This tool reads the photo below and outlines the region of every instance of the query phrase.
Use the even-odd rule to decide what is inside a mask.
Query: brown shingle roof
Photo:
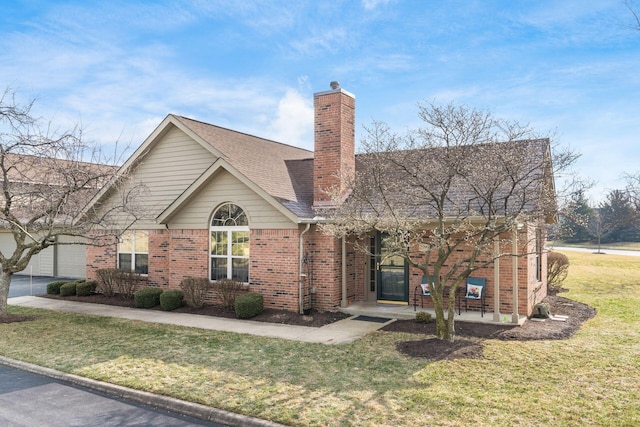
[[[222,157],[241,173],[261,188],[284,206],[300,217],[313,217],[312,205],[313,201],[313,152],[303,149],[205,123],[180,116],[173,116],[181,123],[218,151]]]
[[[2,168],[0,175],[5,179],[10,202],[10,214],[22,221],[27,221],[34,218],[54,219],[58,222],[68,219],[77,213],[86,203],[110,178],[117,170],[116,166],[92,163],[82,161],[13,153],[3,153],[0,157]],[[0,207],[6,210],[8,202],[4,192],[0,192]],[[3,212],[0,216],[0,223],[8,219]],[[48,213],[49,209],[63,209]],[[58,207],[62,201],[62,207]]]
[[[299,217],[310,218],[316,216],[313,207],[313,152],[303,149],[194,120],[180,116],[172,116],[214,148],[232,166],[289,210]],[[483,209],[482,200],[474,200],[474,193],[461,181],[457,182],[449,195],[450,201],[447,214],[451,215]],[[543,158],[548,147],[548,140],[513,141],[508,151],[532,160],[531,167],[536,168],[536,159]],[[472,169],[490,171],[483,154],[483,145],[466,148],[468,160]],[[416,215],[423,217],[429,217],[433,215],[432,207],[413,197],[411,201],[405,200],[401,202]],[[356,158],[356,174],[362,176],[368,175],[364,169],[368,155],[358,154]],[[423,163],[443,154],[442,149],[434,148],[419,153]],[[396,170],[389,179],[393,186],[406,185],[400,182],[409,178]],[[378,154],[382,162],[388,163],[391,155],[412,156],[410,152]],[[535,208],[531,204],[537,198],[527,195],[530,199],[517,201],[527,204],[529,209]],[[545,171],[533,172],[533,185],[537,180],[534,175]],[[399,197],[407,197],[406,191],[399,191],[405,195]]]
[[[443,188],[455,161],[459,172],[451,179],[442,210],[447,217],[484,216],[491,212],[498,215],[505,215],[515,212],[533,213],[539,209],[550,216],[555,209],[555,202],[548,139],[535,139],[454,147],[450,148],[438,147],[383,153],[369,153],[356,155],[356,175],[365,184],[357,186],[357,191],[351,194],[349,201],[355,206],[361,206],[362,214],[371,214],[375,211],[388,213],[385,206],[389,202],[400,215],[412,218],[437,218],[437,207],[433,196],[439,196],[445,192]],[[440,162],[445,156],[452,160]],[[378,182],[381,188],[369,184]],[[514,183],[510,178],[518,178]]]

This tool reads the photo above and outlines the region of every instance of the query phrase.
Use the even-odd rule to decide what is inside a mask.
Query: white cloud
[[[390,2],[392,0],[362,0],[362,4],[365,10],[371,10],[376,8],[380,5],[386,4]]]
[[[290,45],[298,54],[315,56],[320,54],[333,53],[337,52],[343,49],[352,42],[348,32],[341,28],[334,28],[324,31],[318,31],[306,38],[298,40],[291,40]]]
[[[268,137],[276,141],[312,150],[313,148],[313,106],[309,97],[303,95],[295,89],[288,89],[278,105],[277,115],[268,128]]]

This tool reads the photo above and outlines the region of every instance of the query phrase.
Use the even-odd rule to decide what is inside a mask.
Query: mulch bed
[[[319,327],[350,317],[348,314],[337,312],[323,312],[313,311],[307,316],[294,312],[270,308],[266,307],[261,314],[250,319],[254,321],[314,327]],[[101,294],[80,297],[76,296],[72,296],[62,297],[58,295],[43,294],[38,296],[48,298],[111,305],[126,307],[135,307],[133,299],[127,299],[119,295],[108,297]],[[186,305],[173,311],[178,312],[228,318],[236,318],[235,312],[227,310],[224,307],[215,305],[206,305],[200,308],[187,306]],[[155,309],[160,310],[157,306]]]
[[[452,342],[440,340],[434,337],[436,331],[435,322],[418,323],[413,320],[398,320],[383,327],[382,331],[410,333],[427,337],[397,343],[397,350],[408,356],[436,361],[441,360],[451,360],[459,358],[483,358],[482,339],[515,340],[523,341],[530,340],[557,340],[569,338],[579,329],[583,322],[594,317],[596,313],[595,309],[587,305],[555,295],[550,295],[543,301],[550,304],[552,314],[569,316],[566,322],[555,321],[548,319],[543,322],[529,320],[522,326],[465,322],[459,321],[455,323],[456,339]],[[263,312],[250,320],[265,322],[316,327],[320,327],[351,316],[343,313],[323,312],[313,311],[310,315],[304,316],[294,312],[265,308]],[[39,295],[42,297],[129,307],[134,307],[134,301],[117,295],[112,297],[97,294],[83,297],[71,296],[62,298],[58,295]],[[235,313],[220,306],[207,305],[200,308],[185,306],[178,308],[178,312],[229,318],[236,318]],[[10,315],[0,319],[0,323],[31,320],[33,316]]]
[[[566,298],[555,296],[549,296],[543,301],[550,304],[551,314],[569,316],[566,322],[556,321],[548,319],[542,322],[532,320],[528,321],[522,326],[474,323],[460,321],[455,323],[456,337],[523,341],[534,340],[559,340],[569,338],[579,329],[583,322],[594,317],[596,313],[595,309],[587,305]],[[399,320],[383,327],[385,331],[403,332],[430,336],[429,338],[399,343],[397,347],[399,351],[408,356],[435,360],[463,358],[482,358],[482,343],[478,340],[468,340],[442,341],[432,337],[436,332],[435,322],[421,324],[411,320]]]

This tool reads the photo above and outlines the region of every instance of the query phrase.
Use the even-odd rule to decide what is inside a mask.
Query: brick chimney
[[[353,175],[355,171],[355,96],[341,88],[338,82],[331,82],[331,90],[314,93],[314,207],[332,207],[332,201],[327,191],[338,190],[343,196],[346,191],[345,179]]]

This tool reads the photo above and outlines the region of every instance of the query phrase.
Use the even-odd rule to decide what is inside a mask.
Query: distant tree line
[[[588,242],[597,243],[599,248],[601,243],[624,242],[640,242],[640,172],[634,175],[627,175],[625,188],[611,190],[602,202],[593,205],[586,197],[585,193],[589,186],[582,182],[577,183],[578,190],[574,191],[564,206],[559,209],[559,222],[549,230],[549,239],[554,240],[560,240],[570,243],[581,243]],[[636,6],[632,0],[624,0],[624,4],[631,14],[633,23],[627,27],[640,31],[640,15]]]
[[[551,239],[562,240],[569,243],[578,243],[589,242],[596,243],[629,242],[640,242],[640,172],[636,175],[628,175],[626,188],[611,190],[602,202],[595,204],[590,202],[585,195],[585,189],[576,191],[561,211],[558,225],[554,226],[550,234]]]

